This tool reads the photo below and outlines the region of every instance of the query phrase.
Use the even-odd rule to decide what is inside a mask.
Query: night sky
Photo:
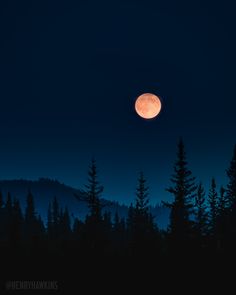
[[[104,197],[129,203],[133,198],[139,171],[143,170],[148,180],[151,201],[155,203],[169,197],[165,190],[168,185],[176,155],[176,143],[181,135],[184,139],[190,166],[195,176],[207,186],[213,175],[220,184],[225,182],[225,170],[228,166],[236,139],[235,133],[236,119],[235,70],[236,66],[235,7],[228,5],[227,0],[221,3],[204,1],[204,5],[195,5],[191,2],[142,0],[88,1],[53,0],[15,1],[5,0],[0,2],[0,179],[51,177],[80,189],[86,183],[88,166],[92,157],[96,157],[101,179],[105,187]],[[134,110],[134,100],[143,92],[152,92],[161,97],[163,108],[157,119],[146,121],[137,116]]]

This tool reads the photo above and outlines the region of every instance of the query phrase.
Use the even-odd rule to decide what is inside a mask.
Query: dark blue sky
[[[146,175],[151,189],[151,200],[155,203],[168,196],[164,189],[168,186],[176,151],[176,142],[181,135],[186,144],[190,166],[194,174],[207,185],[211,177],[215,176],[219,184],[225,183],[225,170],[228,165],[236,139],[236,118],[235,114],[236,104],[235,88],[236,48],[234,7],[225,1],[221,3],[204,1],[204,5],[174,1],[127,0],[107,1],[55,1],[14,1],[7,0],[0,2],[0,103],[0,175],[2,179],[20,178],[35,179],[42,176],[55,178],[67,184],[81,188],[86,181],[87,168],[92,156],[96,157],[102,182],[105,186],[104,196],[126,202],[133,200],[137,174],[142,169]],[[133,105],[136,97],[143,92],[153,92],[162,98],[163,108],[159,117],[151,121],[144,121],[135,114]]]

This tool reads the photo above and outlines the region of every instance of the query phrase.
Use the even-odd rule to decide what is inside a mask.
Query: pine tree
[[[214,178],[212,178],[211,185],[209,192],[208,198],[209,208],[209,230],[211,235],[217,234],[216,233],[216,226],[218,210],[218,195],[216,189],[216,183]]]
[[[27,195],[26,204],[24,224],[25,232],[26,239],[31,240],[31,241],[36,239],[37,237],[37,218],[35,208],[33,195],[32,194],[30,190]]]
[[[15,245],[17,245],[21,239],[22,237],[23,218],[23,216],[20,205],[19,200],[15,199],[13,203],[12,212],[10,232],[10,236],[11,242]]]
[[[103,191],[103,186],[101,186],[98,180],[97,170],[96,163],[93,158],[88,172],[88,183],[89,184],[85,185],[86,189],[85,193],[86,197],[85,201],[87,202],[89,209],[89,213],[86,218],[85,223],[85,232],[83,236],[84,240],[82,241],[85,243],[85,247],[89,250],[93,252],[98,252],[103,251],[106,240],[104,229],[104,224],[102,216],[102,207],[100,199],[101,195]]]
[[[138,181],[138,186],[136,190],[136,202],[135,207],[139,214],[145,216],[145,218],[149,210],[148,205],[149,205],[148,192],[148,188],[146,185],[146,181],[144,177],[143,172],[141,172]]]
[[[35,221],[36,219],[36,214],[35,209],[33,196],[31,192],[32,191],[29,191],[27,197],[26,203],[25,220],[26,223],[30,223]]]
[[[183,141],[181,138],[178,144],[177,159],[174,168],[174,174],[171,180],[173,185],[166,190],[174,196],[174,200],[171,204],[167,203],[163,203],[171,209],[170,216],[170,220],[169,231],[172,240],[176,242],[179,241],[181,245],[183,241],[189,238],[189,236],[192,230],[192,223],[190,219],[190,216],[193,211],[193,206],[192,202],[196,195],[195,192],[197,188],[195,184],[195,177],[192,176],[192,172],[188,169],[187,164],[186,155]]]
[[[86,193],[88,198],[88,205],[90,209],[90,217],[98,222],[99,221],[101,221],[101,207],[100,196],[103,191],[103,186],[100,185],[98,181],[97,170],[96,163],[94,159],[92,159],[91,165],[88,172],[88,183],[89,184],[85,185],[86,189]]]
[[[229,200],[229,206],[232,211],[236,211],[236,146],[235,144],[234,148],[232,160],[231,159],[230,165],[226,172],[229,180],[226,191],[228,202]]]
[[[149,213],[150,215],[149,208],[148,188],[146,185],[146,181],[142,172],[141,172],[139,177],[138,180],[138,185],[136,191],[135,207],[134,212],[134,221],[135,230],[137,234],[144,234],[144,233],[149,231],[150,230],[149,225],[150,227]]]
[[[227,210],[228,206],[228,200],[226,196],[226,190],[225,188],[221,186],[220,190],[220,194],[218,204],[218,213],[219,215],[223,215]]]
[[[225,240],[227,237],[229,231],[228,218],[229,217],[228,213],[228,200],[226,196],[226,189],[223,187],[221,187],[220,190],[220,194],[218,204],[218,211],[216,225],[216,231],[218,239],[218,249],[221,250],[223,249],[225,244]]]
[[[132,254],[137,255],[142,255],[138,257],[140,257],[144,254],[151,254],[151,249],[154,244],[154,239],[155,233],[154,229],[152,216],[149,207],[148,188],[146,184],[146,180],[142,172],[141,172],[138,179],[138,184],[136,189],[135,208],[130,207],[129,214],[129,221],[130,225],[129,240],[130,247]]]
[[[205,192],[201,182],[198,186],[197,193],[195,199],[195,222],[197,233],[200,237],[206,235],[207,231],[207,224],[208,220],[207,207],[206,205]]]
[[[229,235],[232,241],[228,243],[232,245],[232,249],[236,243],[236,192],[236,146],[235,144],[234,148],[232,160],[231,160],[229,168],[226,170],[228,178],[228,183],[226,189],[226,201],[228,205],[227,214],[228,212],[228,224],[227,229],[229,233]]]

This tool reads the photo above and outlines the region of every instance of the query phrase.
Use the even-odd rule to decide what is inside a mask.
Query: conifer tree
[[[207,226],[208,218],[206,201],[205,196],[205,192],[201,182],[198,186],[197,193],[195,199],[195,222],[197,233],[200,237],[206,235],[207,231]]]
[[[232,159],[230,163],[229,168],[226,170],[228,178],[228,183],[226,189],[226,195],[225,193],[226,200],[228,207],[227,211],[228,217],[228,224],[227,229],[229,233],[229,235],[232,241],[229,243],[234,247],[233,245],[236,245],[236,194],[236,146],[235,144]]]
[[[23,216],[20,205],[19,200],[15,199],[14,200],[12,210],[11,222],[10,231],[10,236],[11,242],[15,245],[17,245],[22,238],[23,222]]]
[[[229,206],[231,210],[232,211],[236,211],[236,146],[235,144],[234,148],[232,160],[231,160],[229,168],[226,170],[229,181],[227,185],[226,192],[227,198],[229,202]]]
[[[103,188],[104,187],[99,184],[98,179],[96,163],[94,159],[92,159],[91,166],[89,167],[88,176],[88,183],[89,184],[85,185],[86,189],[86,193],[88,198],[88,205],[90,209],[90,217],[95,220],[99,222],[102,218],[101,213],[101,205],[100,198],[102,191],[103,193]]]
[[[218,195],[216,189],[216,183],[214,178],[212,178],[211,183],[211,185],[208,196],[209,210],[209,230],[211,235],[217,234],[216,233],[216,226],[218,211]]]
[[[218,204],[217,220],[216,225],[216,231],[218,239],[218,247],[221,251],[222,250],[225,244],[225,239],[226,239],[229,232],[229,228],[228,221],[229,216],[228,213],[229,213],[228,206],[228,201],[226,195],[226,189],[223,187],[221,187],[220,190],[220,194]]]
[[[181,138],[178,144],[177,159],[174,168],[174,174],[172,177],[171,182],[174,184],[166,190],[173,195],[174,199],[173,203],[163,203],[170,208],[170,219],[169,232],[171,236],[172,240],[182,242],[188,238],[192,230],[192,222],[190,216],[193,212],[193,199],[195,199],[197,186],[195,184],[195,177],[192,176],[192,172],[188,168],[188,164],[186,159],[186,155],[183,141]]]
[[[32,241],[37,239],[38,230],[37,229],[37,218],[35,208],[33,195],[32,195],[31,191],[29,191],[26,200],[26,205],[24,223],[24,229],[25,235],[27,240],[31,240]]]

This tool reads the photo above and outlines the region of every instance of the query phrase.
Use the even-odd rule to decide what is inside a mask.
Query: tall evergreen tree
[[[220,215],[224,214],[227,210],[228,206],[228,200],[226,196],[226,190],[222,185],[220,188],[220,194],[218,204],[218,214]]]
[[[86,193],[88,198],[88,205],[90,209],[90,215],[94,220],[101,221],[101,205],[100,198],[102,191],[103,193],[103,188],[104,187],[99,184],[98,179],[96,163],[94,159],[92,159],[91,165],[90,165],[88,173],[88,183],[89,184],[85,185],[86,189]]]
[[[206,235],[207,231],[207,226],[208,218],[206,201],[205,196],[205,192],[202,184],[201,182],[198,186],[197,193],[195,199],[195,221],[197,233],[200,237]]]
[[[193,200],[196,195],[195,193],[197,188],[195,184],[195,177],[192,176],[192,172],[188,168],[183,140],[181,138],[178,144],[177,156],[177,160],[174,167],[174,174],[172,177],[171,182],[174,184],[166,190],[174,196],[174,200],[171,204],[165,203],[171,210],[170,215],[170,220],[169,231],[172,239],[180,242],[188,238],[192,230],[192,223],[190,219],[190,216],[193,211]]]
[[[223,187],[221,187],[220,190],[220,194],[218,203],[218,207],[216,227],[216,231],[218,239],[218,249],[221,250],[224,248],[226,238],[228,238],[229,228],[228,221],[229,216],[228,213],[228,200],[226,196],[226,189]]]
[[[37,218],[35,208],[33,195],[32,195],[31,191],[29,191],[27,197],[26,202],[25,217],[24,221],[25,227],[24,225],[26,239],[31,240],[36,240],[37,236]]]
[[[232,160],[231,160],[229,168],[226,170],[229,181],[227,185],[226,191],[228,202],[229,200],[229,206],[232,211],[236,211],[236,146],[235,144],[234,148]]]
[[[85,229],[83,237],[83,242],[85,243],[85,247],[93,252],[99,252],[103,250],[107,239],[106,234],[104,231],[104,221],[102,215],[102,207],[100,198],[103,191],[103,186],[101,186],[98,180],[98,175],[97,170],[96,163],[93,158],[88,172],[88,183],[89,184],[85,185],[86,191],[85,190],[86,197],[85,201],[87,202],[89,209],[89,213],[86,218],[85,223]]]
[[[148,188],[146,185],[146,180],[144,177],[143,172],[141,172],[138,181],[138,186],[136,190],[136,194],[135,207],[139,214],[145,216],[145,218],[149,210],[148,206],[149,204],[148,192]]]
[[[10,231],[10,236],[11,242],[15,245],[17,245],[21,239],[22,238],[23,222],[23,216],[20,205],[19,200],[15,199],[13,203],[12,212],[11,222]]]
[[[216,226],[218,210],[218,195],[216,189],[216,183],[214,178],[212,178],[211,183],[211,185],[208,196],[209,210],[209,228],[210,234],[214,235],[216,232]]]
[[[26,203],[25,220],[26,223],[30,223],[35,221],[36,219],[36,214],[35,209],[33,196],[31,192],[32,191],[29,191],[27,197]]]
[[[226,170],[228,178],[228,183],[226,189],[226,199],[228,207],[228,224],[227,228],[231,242],[229,242],[229,246],[231,244],[233,249],[235,247],[236,243],[236,146],[235,144],[231,162],[229,168]]]
[[[136,189],[135,208],[130,207],[129,215],[131,228],[129,237],[130,239],[129,243],[134,255],[135,254],[139,254],[138,255],[146,253],[146,255],[151,253],[151,249],[154,244],[155,233],[153,224],[152,220],[153,220],[150,212],[149,205],[148,188],[146,184],[146,180],[142,172],[141,172],[138,179],[138,184]],[[148,249],[148,254],[147,252]]]

